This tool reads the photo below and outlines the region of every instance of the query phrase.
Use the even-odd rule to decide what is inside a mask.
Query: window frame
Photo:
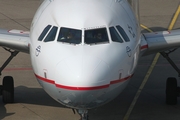
[[[54,26],[51,25],[47,25],[42,31],[38,38],[38,41],[44,41],[44,39],[52,28]],[[45,29],[49,26],[50,26],[48,30]],[[46,30],[46,31],[45,32],[45,30]],[[44,33],[44,34],[43,35],[43,33]],[[40,38],[41,38],[41,39],[40,40]]]
[[[113,42],[124,43],[124,41],[122,37],[114,26],[113,26],[109,27],[109,33],[112,41]],[[111,38],[113,38],[111,32],[111,30],[110,29],[113,28],[119,37],[122,41],[122,42],[118,40],[115,41]]]
[[[44,38],[43,42],[51,42],[56,40],[56,38],[58,31],[58,27],[56,26],[52,26],[51,30],[48,32]],[[53,35],[54,37],[54,39],[50,40],[51,39],[47,40],[46,41],[47,38],[47,36],[48,38],[51,33],[51,31],[52,33],[54,28],[56,28],[55,35]],[[53,32],[52,34],[54,34]]]
[[[86,44],[86,45],[94,45],[94,44],[105,44],[105,43],[110,43],[110,38],[109,38],[109,31],[108,31],[109,29],[107,29],[107,27],[99,27],[99,28],[85,29],[83,30],[84,32],[83,32],[84,39],[83,42],[84,42],[84,44]],[[98,30],[101,31],[101,29],[103,30],[104,29],[105,31],[102,32],[98,32],[102,34],[103,32],[105,32],[105,35],[106,35],[105,37],[107,38],[107,40],[105,39],[104,40],[106,40],[106,41],[92,42],[90,43],[90,42],[88,43],[86,42],[86,34],[88,34],[86,33],[87,31],[93,31],[93,30],[97,30],[98,31]],[[95,34],[97,34],[96,32]],[[94,38],[95,39],[95,38]],[[103,39],[102,40],[103,40]]]
[[[70,44],[73,44],[78,45],[83,43],[83,38],[82,40],[83,36],[82,38],[83,34],[83,30],[82,29],[78,29],[65,27],[60,27],[57,35],[57,40],[56,38],[57,42],[58,42]],[[80,32],[80,40],[79,38],[80,42],[78,43],[76,43],[74,42],[75,43],[71,42],[61,41],[60,38],[60,34],[62,29],[67,29],[68,30],[69,28],[69,31],[75,30],[76,32]],[[67,40],[67,39],[68,38],[64,39]],[[67,38],[67,35],[66,36]]]
[[[121,36],[124,40],[126,42],[130,42],[130,39],[128,35],[127,35],[125,31],[120,25],[116,25],[115,27]],[[121,28],[122,31],[119,30],[118,27]],[[127,39],[126,40],[126,38],[127,38]]]

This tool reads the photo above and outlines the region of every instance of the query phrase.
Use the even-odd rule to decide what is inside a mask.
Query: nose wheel
[[[81,116],[80,120],[89,120],[88,117],[88,110],[82,109],[78,109],[77,111],[80,116]]]

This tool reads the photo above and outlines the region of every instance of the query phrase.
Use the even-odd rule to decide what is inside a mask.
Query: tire
[[[171,105],[176,105],[177,103],[177,82],[176,78],[171,77],[167,79],[166,84],[166,104]]]
[[[3,79],[3,87],[2,94],[3,102],[6,103],[13,103],[14,101],[14,81],[12,77],[10,76],[5,76]]]

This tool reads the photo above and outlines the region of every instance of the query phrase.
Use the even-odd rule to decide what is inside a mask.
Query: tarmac
[[[141,58],[138,64],[135,74],[127,87],[118,97],[111,102],[103,106],[89,111],[90,120],[176,120],[180,118],[180,98],[178,98],[178,104],[172,106],[166,105],[165,100],[165,95],[166,79],[169,77],[176,77],[179,81],[178,75],[177,73],[166,60],[162,56],[158,56],[158,58],[156,54],[147,56]],[[11,62],[2,73],[1,82],[3,77],[8,75],[13,76],[15,83],[15,103],[11,104],[5,104],[2,102],[0,102],[0,120],[79,120],[79,114],[74,114],[72,110],[58,103],[48,96],[41,87],[38,83],[34,75],[31,64],[29,54],[19,53]],[[180,3],[179,0],[158,0],[140,0],[140,23],[154,31],[167,30],[171,24],[174,24],[173,29],[180,28],[180,17],[177,18],[176,22],[172,23],[173,18]],[[36,11],[42,0],[0,0],[0,28],[11,29],[16,29],[29,30],[31,23],[33,17]],[[169,55],[180,68],[180,51],[179,49],[174,52]],[[0,53],[1,57],[0,61],[1,65],[7,58],[10,54],[2,48],[0,48]],[[142,32],[148,32],[148,31],[142,28]],[[158,63],[152,64],[152,63],[156,62]],[[180,85],[180,83],[178,80],[178,84]],[[0,100],[2,100],[1,96]]]

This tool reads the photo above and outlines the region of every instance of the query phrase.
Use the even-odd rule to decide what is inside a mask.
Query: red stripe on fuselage
[[[55,81],[47,79],[48,78],[44,78],[35,74],[36,77],[40,80],[51,84],[55,84]]]
[[[47,83],[53,84],[58,88],[66,89],[71,90],[75,90],[79,91],[83,90],[81,91],[86,90],[94,90],[108,88],[110,85],[120,83],[126,81],[132,77],[134,75],[128,76],[128,77],[117,80],[114,80],[110,82],[110,84],[103,85],[99,86],[89,87],[80,87],[68,86],[57,84],[56,85],[55,81],[47,79],[48,78],[44,78],[35,74],[35,75],[38,79]]]
[[[141,45],[141,50],[149,48],[148,47],[148,45],[143,45],[142,47]]]
[[[115,84],[126,81],[126,80],[130,79],[133,75],[132,75],[130,76],[129,76],[125,78],[117,80],[111,81],[110,84]]]
[[[108,88],[109,86],[110,85],[105,85],[92,87],[75,87],[67,86],[56,84],[57,89],[58,88],[61,88],[71,90],[81,90],[79,91],[84,90],[95,90],[99,89]]]

